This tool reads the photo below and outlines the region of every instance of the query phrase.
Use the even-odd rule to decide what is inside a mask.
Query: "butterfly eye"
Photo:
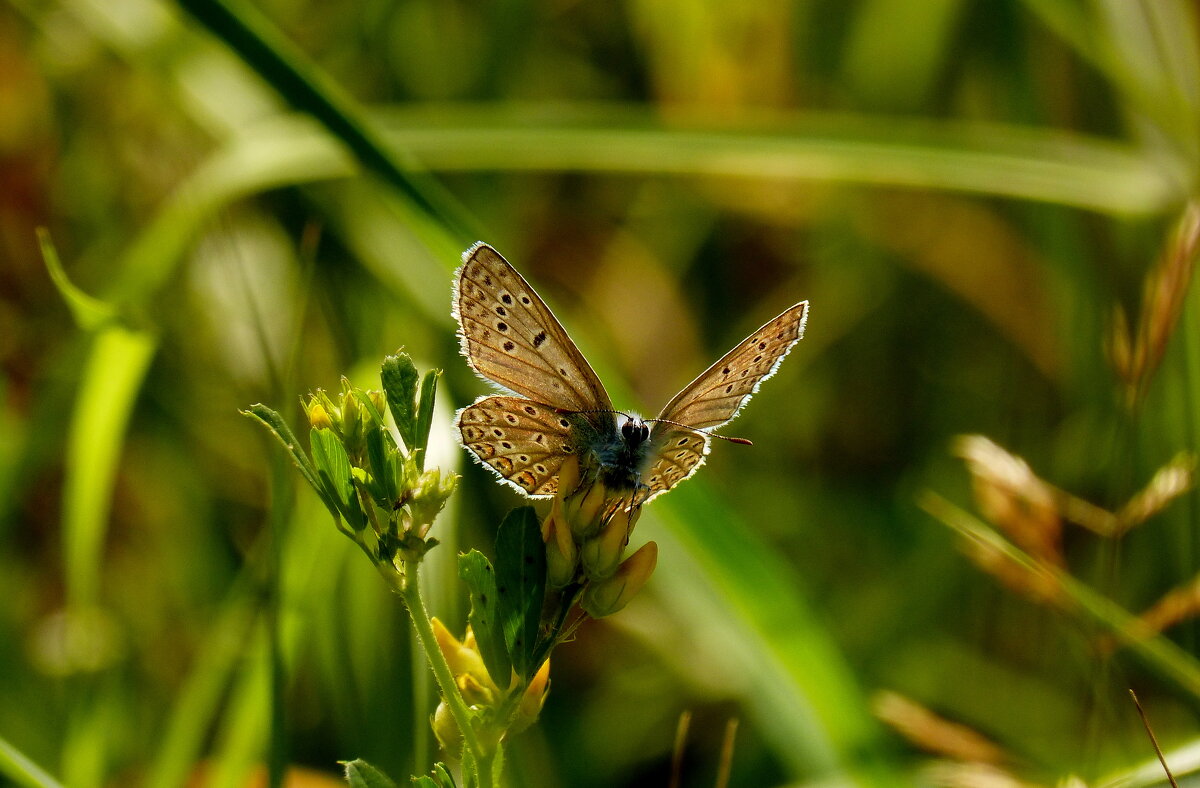
[[[629,444],[633,446],[639,445],[647,439],[649,434],[649,429],[645,424],[640,422],[626,421],[621,427],[622,438]]]

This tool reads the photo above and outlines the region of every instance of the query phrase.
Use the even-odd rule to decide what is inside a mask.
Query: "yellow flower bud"
[[[307,413],[311,427],[315,429],[331,429],[333,425],[331,417],[321,404],[317,402],[313,402],[307,409]]]
[[[573,534],[580,538],[586,538],[594,534],[600,526],[602,514],[608,493],[604,483],[597,481],[588,487],[568,496],[564,501],[563,512],[566,520]]]
[[[514,734],[524,730],[537,721],[549,691],[549,677],[550,663],[548,658],[542,665],[532,679],[524,692],[517,711],[509,730]]]
[[[563,588],[574,578],[578,561],[578,552],[569,529],[566,525],[562,513],[561,499],[556,497],[552,503],[551,511],[543,523],[543,538],[547,545],[547,582],[554,588]]]
[[[355,396],[348,380],[343,378],[342,382],[343,386],[341,409],[341,432],[343,443],[348,454],[353,458],[361,453],[365,447],[365,428],[370,419],[362,411],[362,405]]]
[[[492,683],[489,677],[481,656],[472,638],[468,636],[468,642],[464,643],[455,638],[437,617],[432,617],[431,622],[437,644],[448,664],[453,675],[457,678],[464,675],[471,675],[479,682]]]
[[[556,498],[566,498],[576,492],[580,482],[580,468],[577,454],[571,454],[566,457],[559,469],[558,476],[558,488]]]
[[[431,724],[440,745],[452,758],[457,759],[462,751],[463,737],[460,729],[452,713],[444,701],[438,705],[431,721]]]
[[[617,612],[626,606],[646,582],[656,567],[658,549],[656,543],[652,541],[646,543],[620,565],[616,573],[608,579],[589,584],[580,603],[584,611],[595,618],[600,618]]]
[[[310,426],[316,429],[335,429],[341,417],[340,409],[331,401],[323,389],[318,389],[301,400],[302,406],[310,422]]]
[[[465,673],[456,677],[456,683],[463,698],[468,706],[493,706],[497,699],[497,691],[493,682],[486,676],[483,680],[471,673]]]
[[[380,390],[368,390],[367,394],[370,400],[382,418],[388,412],[387,407],[386,396],[384,392]]]
[[[626,507],[622,500],[605,519],[600,531],[596,536],[584,542],[580,551],[581,560],[585,572],[590,579],[599,580],[611,576],[616,570],[628,541],[631,525],[631,513],[637,510],[631,507]]]

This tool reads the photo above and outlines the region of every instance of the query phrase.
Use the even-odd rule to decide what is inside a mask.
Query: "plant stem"
[[[438,645],[420,589],[418,576],[419,562],[407,559],[404,563],[404,577],[402,582],[392,584],[400,594],[410,615],[417,638],[438,683],[442,696],[451,712],[463,736],[464,746],[471,755],[470,759],[463,758],[464,765],[469,761],[476,765],[478,785],[490,788],[498,784],[492,772],[493,752],[485,753],[473,726],[470,712],[455,682],[450,668]]]

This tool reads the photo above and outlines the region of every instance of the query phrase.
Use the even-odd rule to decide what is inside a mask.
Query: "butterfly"
[[[476,459],[520,492],[534,498],[553,496],[558,490],[558,471],[567,457],[577,454],[585,479],[600,479],[612,492],[629,494],[643,504],[690,477],[704,462],[714,430],[732,419],[804,334],[808,311],[807,301],[796,304],[758,329],[685,387],[662,410],[657,418],[647,419],[615,410],[600,380],[554,315],[523,277],[493,248],[479,241],[463,254],[463,263],[454,276],[453,313],[458,322],[461,350],[476,374],[519,396],[486,395],[455,414],[462,443]],[[747,444],[745,439],[725,438]]]

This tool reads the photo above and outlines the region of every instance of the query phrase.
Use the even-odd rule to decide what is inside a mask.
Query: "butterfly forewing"
[[[576,451],[570,435],[570,423],[550,407],[518,397],[493,396],[483,398],[459,411],[456,421],[459,427],[462,442],[479,461],[490,468],[506,481],[535,497],[552,495],[557,491],[558,472],[565,458]]]
[[[477,373],[505,388],[539,402],[567,411],[611,410],[612,404],[601,382],[550,310],[523,278],[502,256],[489,246],[480,242],[465,253],[463,264],[458,273],[454,297],[454,309],[460,325],[459,335],[463,353]]]
[[[803,335],[808,309],[807,301],[790,308],[758,329],[699,376],[668,403],[658,418],[700,429],[714,428],[728,422],[758,389],[759,384],[773,374],[783,358]],[[671,426],[660,422],[656,427],[667,428]]]

